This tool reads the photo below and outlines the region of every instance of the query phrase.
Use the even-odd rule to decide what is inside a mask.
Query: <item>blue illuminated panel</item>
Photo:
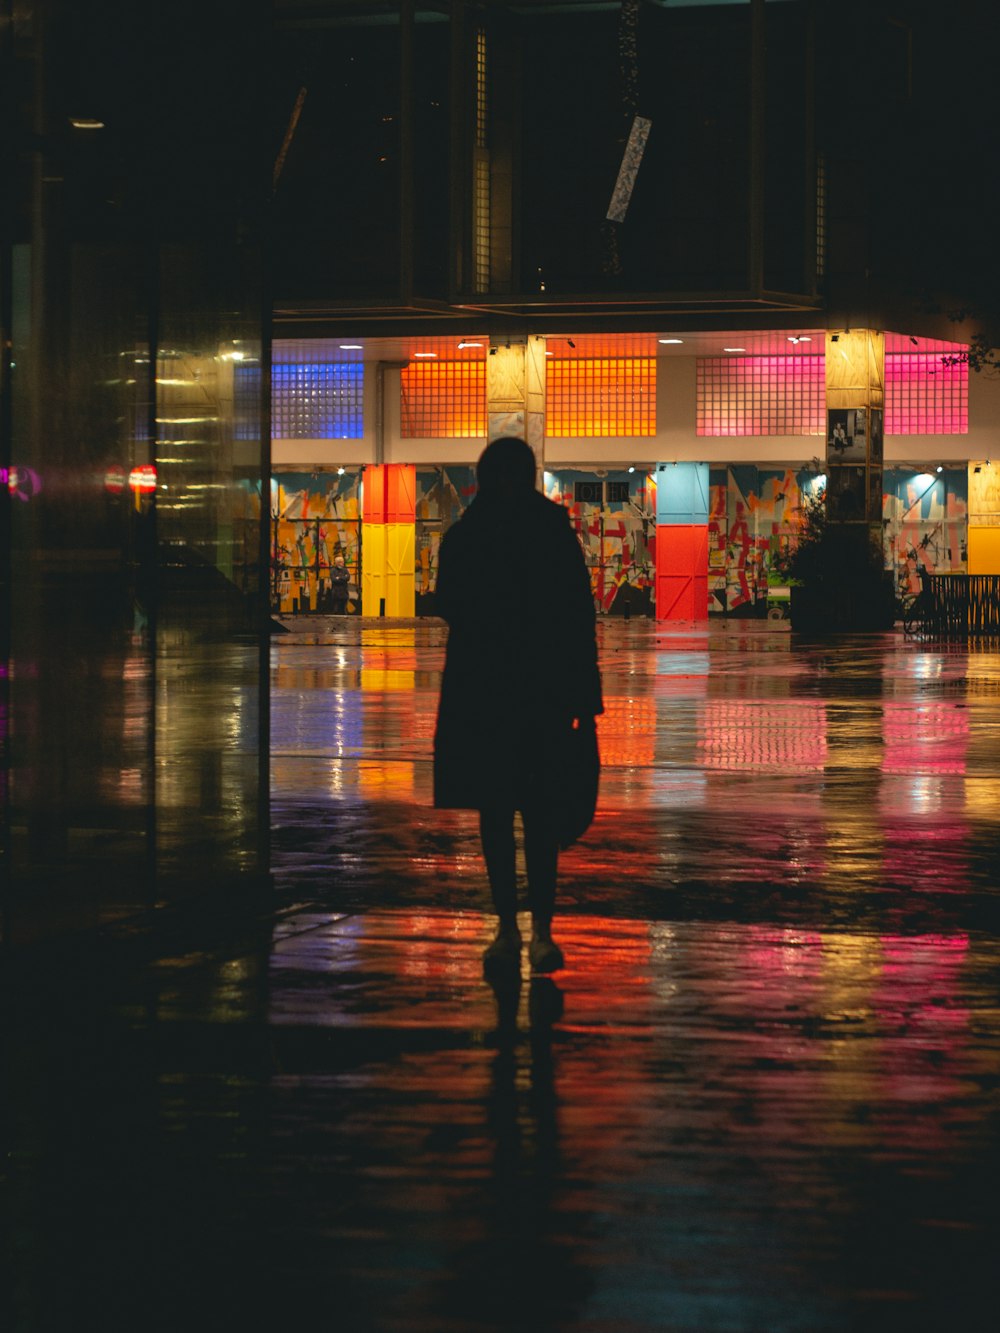
[[[360,362],[336,363],[274,363],[272,370],[272,437],[278,439],[363,439],[363,395],[364,365]]]
[[[707,524],[709,509],[709,469],[706,463],[672,463],[658,465],[656,473],[657,493],[657,526]]]

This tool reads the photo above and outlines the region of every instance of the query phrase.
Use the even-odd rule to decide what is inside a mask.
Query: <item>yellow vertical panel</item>
[[[364,525],[363,536],[362,573],[362,616],[379,617],[381,600],[386,596],[386,525],[370,523]]]
[[[385,525],[386,542],[385,553],[386,583],[386,615],[401,618],[411,618],[415,616],[415,526],[412,522]]]
[[[968,531],[968,573],[975,574],[1000,575],[1000,527],[983,527],[970,525]]]

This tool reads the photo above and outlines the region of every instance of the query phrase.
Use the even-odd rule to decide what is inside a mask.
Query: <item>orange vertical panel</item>
[[[656,533],[657,570],[656,577],[656,615],[659,619],[706,620],[708,615],[708,538],[707,525],[658,525]]]
[[[416,488],[415,477],[416,469],[414,465],[392,464],[386,466],[385,503],[385,516],[383,521],[394,524],[399,523],[413,523],[415,519]]]
[[[386,466],[367,466],[363,475],[363,521],[370,523],[384,523],[386,519]]]

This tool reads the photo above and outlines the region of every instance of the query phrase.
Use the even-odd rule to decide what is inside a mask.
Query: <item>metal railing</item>
[[[949,573],[928,576],[922,595],[924,602],[921,631],[931,636],[945,638],[1000,637],[1000,575],[977,575]]]

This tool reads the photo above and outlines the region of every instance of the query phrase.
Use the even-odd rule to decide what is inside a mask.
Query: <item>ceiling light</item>
[[[341,350],[363,350],[362,345],[358,344],[340,344],[339,346]]]
[[[70,123],[73,128],[88,130],[97,130],[105,127],[104,122],[96,118],[82,117],[70,117]]]
[[[628,473],[632,475],[635,471],[635,466],[630,466],[628,469]]]
[[[413,354],[414,358],[436,358],[437,354],[433,352],[415,352]]]
[[[662,338],[657,341],[664,345],[678,345],[683,344],[683,340],[679,338]]]
[[[742,347],[724,347],[722,351],[729,353],[741,353],[746,352],[746,348]]]
[[[458,349],[475,348],[480,348],[484,345],[480,342],[468,341],[462,341],[458,343]]]

